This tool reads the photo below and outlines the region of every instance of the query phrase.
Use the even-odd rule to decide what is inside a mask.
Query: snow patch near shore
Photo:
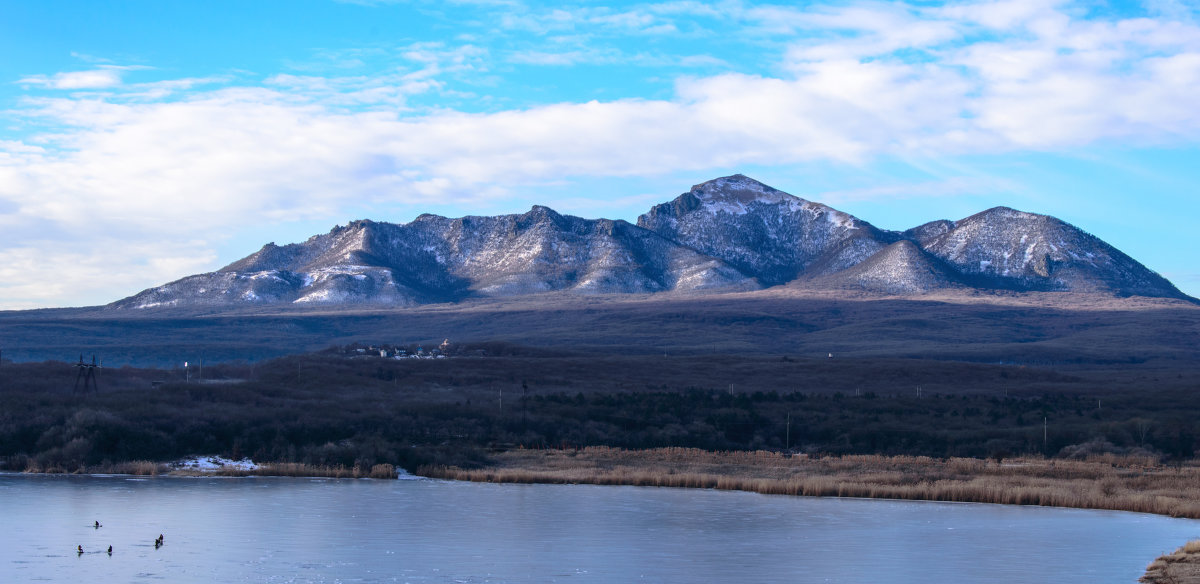
[[[397,467],[397,480],[423,480],[426,478],[420,476],[411,474],[404,469]]]
[[[218,456],[193,456],[169,464],[174,469],[207,472],[214,472],[222,470],[258,470],[258,465],[254,463],[248,457],[238,461]]]

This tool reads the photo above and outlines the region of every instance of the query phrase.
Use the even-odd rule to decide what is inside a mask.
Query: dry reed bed
[[[532,483],[568,483],[699,488],[752,491],[767,494],[854,497],[1032,505],[1145,512],[1176,517],[1200,518],[1200,468],[1193,465],[1166,468],[1147,458],[1101,456],[1085,461],[1020,458],[1000,462],[978,459],[935,459],[924,457],[867,455],[817,458],[801,455],[788,457],[774,452],[712,452],[682,448],[630,451],[604,447],[593,447],[580,450],[517,450],[494,454],[494,465],[479,469],[436,466],[420,468],[418,474],[439,478],[485,482]]]
[[[231,468],[224,468],[212,473],[195,473],[199,474],[214,474],[218,476],[230,476],[234,477],[259,476],[307,477],[397,479],[397,473],[395,467],[390,464],[376,464],[369,468],[362,466],[347,467],[342,465],[330,466],[322,466],[297,463],[268,463],[259,465],[256,469],[250,470]]]
[[[1146,572],[1138,581],[1146,584],[1176,584],[1200,582],[1200,540],[1194,540],[1188,542],[1171,554],[1166,554],[1158,558],[1148,566]]]

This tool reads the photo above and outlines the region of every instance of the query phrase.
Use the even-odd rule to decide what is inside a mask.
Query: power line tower
[[[74,391],[79,393],[79,388],[80,380],[83,379],[83,391],[87,393],[89,385],[93,391],[98,393],[98,380],[96,370],[102,367],[102,363],[98,365],[94,354],[91,363],[85,363],[81,353],[79,361],[76,366],[78,370]]]

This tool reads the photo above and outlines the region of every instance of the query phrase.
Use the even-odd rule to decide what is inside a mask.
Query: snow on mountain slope
[[[843,212],[787,194],[742,175],[734,175],[699,184],[673,201],[656,206],[638,219],[638,225],[711,256],[725,261],[769,286],[791,281],[814,268],[822,272],[834,272],[858,263],[893,241],[895,237]]]
[[[1185,297],[1165,279],[1101,240],[1071,225],[1053,217],[1018,211],[1007,207],[997,207],[953,223],[951,228],[926,240],[923,249],[947,262],[964,274],[987,277],[1000,287],[1041,290],[1099,291],[1123,295]]]
[[[582,294],[638,294],[677,291],[717,291],[748,290],[788,283],[899,294],[917,294],[948,287],[1017,290],[1063,290],[1188,299],[1163,278],[1097,238],[1055,218],[998,207],[958,221],[937,220],[902,232],[884,231],[841,211],[787,194],[740,174],[708,181],[639,217],[637,226],[624,221],[581,219],[539,205],[522,214],[452,218],[424,214],[406,225],[359,220],[296,244],[270,245],[215,272],[190,276],[110,304],[113,309],[294,303],[405,305],[561,291]]]
[[[564,290],[586,293],[646,293],[677,290],[742,290],[758,288],[758,283],[720,260],[702,254],[623,221],[589,220],[563,215],[537,205],[526,214],[452,219],[426,214],[405,225],[359,220],[303,242],[280,247],[272,244],[213,273],[194,276],[144,291],[110,306],[121,308],[258,303],[378,303],[395,305],[456,301],[468,296],[505,296]]]
[[[943,261],[920,249],[917,244],[909,240],[901,240],[886,247],[866,260],[840,272],[818,277],[805,284],[819,283],[821,287],[860,290],[898,295],[921,294],[940,289],[965,287],[961,275]]]

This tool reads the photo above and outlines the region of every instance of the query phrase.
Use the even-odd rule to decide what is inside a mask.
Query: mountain
[[[426,214],[405,225],[359,220],[299,243],[280,246],[270,242],[258,251],[215,272],[186,277],[110,304],[111,309],[288,304],[375,304],[399,306],[458,301],[471,297],[511,297],[546,292],[585,294],[641,294],[667,292],[745,291],[781,285],[908,295],[949,288],[1088,292],[1188,299],[1169,282],[1101,240],[1055,218],[998,207],[957,221],[939,220],[902,232],[883,230],[844,212],[779,191],[740,174],[708,181],[638,217],[636,225],[621,220],[589,219],[560,214],[542,205],[522,214],[449,218]]]
[[[956,222],[941,222],[934,226],[927,224],[912,232],[923,249],[953,266],[964,275],[977,276],[997,287],[1024,290],[1064,290],[1158,297],[1184,297],[1170,282],[1098,238],[1054,217],[1018,211],[1007,207],[995,207]]]
[[[747,274],[753,275],[765,286],[783,284],[806,274],[832,273],[859,263],[897,239],[895,234],[881,231],[869,224],[843,212],[787,194],[742,175],[734,175],[699,184],[669,203],[659,204],[638,219],[639,226],[716,258],[720,258]]]
[[[822,288],[861,290],[901,296],[925,293],[940,289],[963,288],[969,287],[964,277],[945,262],[923,250],[913,241],[904,239],[890,245],[850,268],[825,276],[819,276],[804,284],[810,285],[815,284]]]
[[[526,213],[493,217],[471,216],[453,219],[427,214],[402,225],[361,220],[313,237],[303,243],[280,246],[270,243],[255,253],[212,273],[192,276],[148,290],[110,305],[115,308],[292,303],[365,303],[399,305],[457,301],[470,296],[509,296],[564,290],[585,293],[647,293],[664,291],[731,290],[758,289],[758,283],[719,259],[707,256],[624,221],[590,220],[560,214],[546,207],[536,206]]]

